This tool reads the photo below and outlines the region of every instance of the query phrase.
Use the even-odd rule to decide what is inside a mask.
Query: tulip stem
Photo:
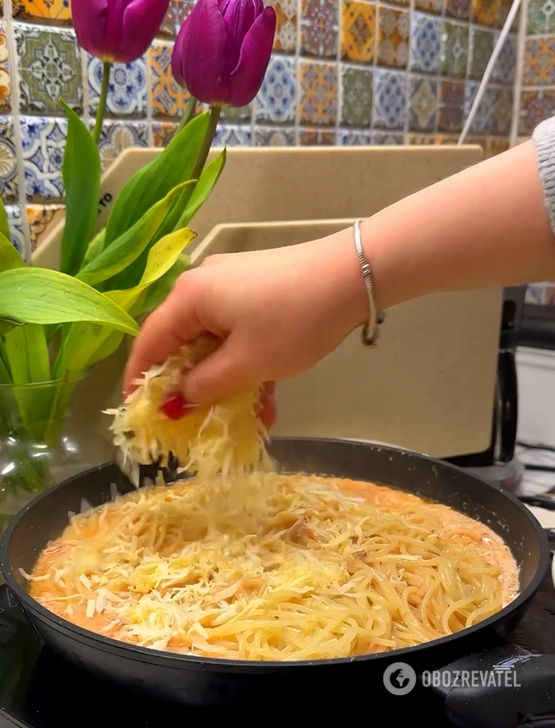
[[[103,71],[101,88],[98,107],[93,135],[95,142],[98,143],[102,129],[102,126],[105,112],[107,99],[109,88],[109,83],[111,67],[111,62],[103,62]]]
[[[191,180],[199,180],[207,160],[220,116],[221,112],[221,106],[217,105],[213,105],[210,109],[208,124],[206,132],[194,167],[191,176]]]
[[[191,96],[187,105],[187,107],[178,127],[178,132],[188,124],[190,120],[194,117],[195,112],[197,103],[197,99]]]

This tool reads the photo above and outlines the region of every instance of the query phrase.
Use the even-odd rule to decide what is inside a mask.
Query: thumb
[[[210,404],[222,398],[236,394],[241,391],[258,384],[257,377],[253,375],[253,370],[244,354],[246,347],[240,346],[232,333],[217,350],[199,363],[184,376],[182,384],[184,397],[191,403],[202,405]]]

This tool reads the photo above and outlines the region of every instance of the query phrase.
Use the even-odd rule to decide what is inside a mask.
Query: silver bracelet
[[[383,322],[385,318],[385,312],[377,309],[374,298],[374,291],[371,267],[364,255],[361,239],[361,232],[360,227],[361,221],[359,218],[354,225],[354,242],[357,255],[366,287],[369,301],[369,313],[368,322],[364,326],[362,332],[362,342],[365,347],[373,347],[377,345],[379,333],[379,327]]]

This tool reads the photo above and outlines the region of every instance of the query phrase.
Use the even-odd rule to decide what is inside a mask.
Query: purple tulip
[[[147,50],[161,26],[168,8],[170,0],[71,0],[71,5],[73,24],[80,46],[93,56],[104,61],[128,63],[140,58]]]
[[[276,25],[276,16],[273,7],[264,7],[262,0],[198,0],[183,24],[177,38],[172,60],[172,72],[177,83],[187,89],[198,101],[208,104],[241,107],[250,103],[260,89],[271,55]]]

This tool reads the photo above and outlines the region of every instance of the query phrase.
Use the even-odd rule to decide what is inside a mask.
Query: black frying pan
[[[281,698],[304,700],[316,689],[326,701],[351,703],[357,711],[361,706],[348,699],[367,695],[376,707],[380,692],[385,696],[384,671],[395,663],[403,663],[409,680],[412,669],[423,683],[445,696],[446,710],[458,726],[500,728],[524,725],[555,726],[555,655],[532,655],[505,641],[541,583],[551,559],[546,536],[536,519],[516,498],[444,462],[392,448],[358,442],[294,438],[273,440],[270,451],[284,470],[308,472],[371,481],[395,487],[450,506],[490,526],[510,547],[520,567],[521,593],[515,601],[495,615],[477,625],[456,634],[412,648],[354,658],[321,661],[261,663],[177,655],[118,642],[80,628],[44,609],[26,593],[26,583],[18,570],[32,571],[38,553],[68,524],[68,511],[79,512],[84,498],[94,507],[110,500],[113,482],[121,493],[131,491],[133,487],[114,464],[104,465],[72,478],[38,496],[13,519],[3,537],[0,550],[0,564],[6,580],[30,620],[47,645],[75,665],[100,677],[157,697],[194,706],[216,706],[247,700],[246,707]],[[478,676],[469,685],[469,676],[459,671],[497,669],[511,667],[511,679],[493,682]],[[551,722],[521,722],[524,716],[550,714]]]

